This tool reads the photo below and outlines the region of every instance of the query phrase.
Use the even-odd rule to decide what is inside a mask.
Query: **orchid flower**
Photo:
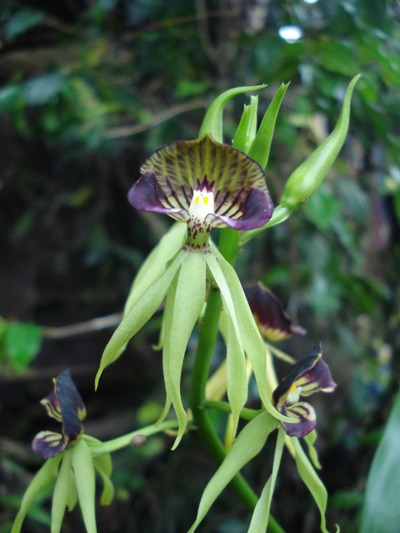
[[[297,419],[298,423],[288,423],[281,420],[281,424],[287,434],[291,437],[304,437],[312,431],[316,426],[316,414],[314,408],[307,402],[300,401],[300,396],[308,396],[320,391],[329,393],[334,391],[337,385],[333,380],[328,366],[322,359],[322,346],[320,344],[312,350],[310,354],[300,360],[295,364],[281,381],[273,394],[273,402],[280,413]]]
[[[45,407],[49,416],[62,423],[62,433],[47,431],[41,431],[34,439],[32,445],[34,452],[44,459],[48,459],[57,456],[75,442],[80,436],[83,430],[83,426],[82,422],[86,416],[86,410],[82,399],[71,377],[69,369],[62,372],[58,377],[53,379],[54,386],[54,390],[45,398],[41,402]]]
[[[86,415],[84,403],[71,377],[70,370],[65,370],[53,379],[54,387],[51,393],[41,401],[50,416],[62,424],[62,433],[43,431],[37,434],[32,443],[33,451],[46,460],[32,480],[25,493],[18,513],[15,518],[11,533],[20,533],[23,522],[33,502],[48,485],[54,484],[51,514],[51,533],[60,533],[66,508],[71,511],[79,500],[86,531],[90,533],[97,533],[95,513],[95,492],[96,488],[95,477],[96,472],[102,478],[103,488],[100,499],[101,505],[110,505],[114,495],[114,489],[110,477],[112,470],[112,461],[109,453],[97,453],[100,442],[96,439],[84,434],[82,422]]]
[[[181,399],[180,384],[184,356],[191,334],[206,301],[207,288],[220,290],[224,309],[229,317],[231,344],[236,360],[244,362],[246,352],[251,361],[262,400],[279,419],[279,414],[273,407],[266,392],[264,346],[235,271],[210,241],[210,229],[225,227],[240,231],[264,226],[272,216],[273,206],[267,187],[264,171],[258,163],[240,150],[216,141],[210,133],[205,133],[199,140],[174,142],[159,149],[145,161],[141,168],[141,177],[129,191],[128,198],[132,206],[139,210],[166,214],[181,224],[171,229],[171,237],[167,235],[152,259],[146,264],[138,275],[141,283],[134,283],[125,308],[124,318],[105,349],[96,380],[96,384],[104,368],[116,360],[121,354],[130,338],[149,320],[165,299],[163,338],[163,367],[166,392],[166,402],[160,421],[167,415],[171,406],[175,409],[180,426],[174,448],[179,443],[187,424],[187,414]],[[247,388],[247,379],[245,373],[240,377],[242,389]],[[152,274],[143,274],[146,268],[151,269]],[[241,402],[247,401],[246,391]]]

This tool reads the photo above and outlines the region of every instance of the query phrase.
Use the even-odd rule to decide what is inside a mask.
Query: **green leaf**
[[[97,533],[95,509],[95,471],[92,457],[89,450],[88,446],[84,440],[80,439],[71,450],[71,462],[74,473],[79,500],[83,518],[87,533]]]
[[[285,439],[285,432],[281,427],[278,431],[278,435],[275,449],[272,472],[270,477],[261,494],[254,511],[248,531],[248,533],[258,533],[265,532],[267,529],[271,504],[277,477],[279,470]]]
[[[320,526],[322,533],[327,533],[325,516],[327,504],[327,499],[328,497],[326,489],[324,485],[316,473],[311,463],[310,463],[297,438],[291,438],[294,447],[296,456],[295,457],[297,469],[300,476],[312,495],[319,509],[321,518]]]
[[[243,428],[225,459],[207,485],[203,493],[199,506],[196,520],[188,532],[193,533],[204,518],[217,498],[233,478],[244,466],[262,450],[270,434],[278,425],[278,421],[267,412],[263,412],[252,420]]]
[[[199,138],[203,137],[208,131],[212,136],[217,142],[223,142],[223,111],[226,104],[234,97],[247,92],[262,90],[267,85],[263,84],[262,85],[243,87],[234,88],[226,91],[217,97],[211,104],[206,113],[199,131]]]
[[[289,83],[285,84],[282,84],[266,111],[263,118],[255,138],[248,153],[249,156],[257,161],[264,170],[267,166],[269,157],[270,149],[273,137],[275,125],[279,110],[287,89],[289,87]]]
[[[206,263],[203,253],[188,253],[188,254],[179,271],[173,297],[169,299],[165,310],[166,320],[164,339],[163,360],[164,376],[167,395],[173,404],[179,423],[178,434],[172,449],[177,447],[186,429],[187,423],[187,415],[182,402],[180,389],[182,368],[187,346],[194,327],[204,305],[206,294]]]
[[[59,72],[53,72],[51,73],[45,74],[34,78],[26,83],[24,89],[24,95],[28,104],[33,105],[41,105],[46,103],[60,93],[65,84],[66,80],[65,76]]]
[[[12,527],[11,533],[20,533],[23,521],[33,502],[42,490],[48,486],[57,476],[59,464],[62,458],[62,454],[46,461],[32,480],[25,493],[22,500],[21,505]]]
[[[397,533],[399,529],[400,517],[400,508],[398,502],[398,496],[400,492],[400,467],[398,445],[400,438],[400,393],[397,393],[393,407],[386,425],[384,433],[373,459],[367,481],[364,506],[362,514],[361,533],[374,533],[378,531],[383,533]]]
[[[95,380],[95,386],[97,390],[100,377],[104,369],[119,358],[127,343],[141,328],[152,316],[161,305],[176,273],[187,256],[187,252],[181,250],[175,257],[162,276],[149,287],[137,300],[129,309],[128,313],[124,317],[105,348]]]
[[[4,28],[4,37],[5,41],[10,41],[16,37],[24,33],[31,28],[39,24],[43,21],[45,16],[42,11],[27,8],[20,10],[9,19]]]
[[[240,122],[236,130],[234,138],[232,142],[232,146],[246,153],[247,154],[253,142],[256,135],[257,122],[257,118],[258,96],[250,96],[250,105],[245,105]]]
[[[51,533],[59,533],[61,530],[63,519],[68,500],[70,486],[70,482],[74,480],[71,474],[71,451],[67,450],[63,455],[61,464],[55,485],[53,493],[51,517]]]
[[[26,369],[31,361],[36,357],[40,350],[42,342],[42,333],[40,327],[30,323],[19,322],[8,324],[5,333],[5,348],[10,363],[13,369],[17,371],[22,371]]]
[[[349,123],[351,100],[354,88],[361,75],[359,74],[352,79],[347,89],[344,100],[341,113],[336,126],[329,136],[290,176],[286,184],[281,198],[280,205],[292,212],[301,207],[320,186],[330,169],[344,143],[347,134]]]

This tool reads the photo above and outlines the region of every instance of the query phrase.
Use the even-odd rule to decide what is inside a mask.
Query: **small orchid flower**
[[[333,392],[337,385],[333,380],[328,366],[322,359],[322,347],[320,343],[311,353],[296,363],[282,380],[273,393],[273,402],[275,406],[280,413],[298,419],[297,423],[280,422],[286,433],[291,437],[304,437],[312,431],[316,426],[316,414],[314,408],[307,402],[300,401],[300,396],[308,396],[320,391],[325,392]]]
[[[80,436],[83,430],[83,426],[82,422],[86,416],[86,410],[82,399],[70,375],[70,369],[63,371],[63,372],[53,379],[54,386],[54,390],[45,398],[41,402],[45,407],[49,416],[62,423],[62,432],[41,431],[34,439],[32,445],[34,452],[44,459],[48,459],[58,455],[76,441]]]
[[[245,293],[254,317],[262,336],[271,341],[275,342],[283,340],[295,334],[301,335],[305,335],[306,330],[299,326],[294,326],[291,319],[284,310],[280,301],[272,291],[260,283],[243,288]]]
[[[46,407],[48,415],[62,423],[62,433],[43,431],[36,436],[32,445],[34,451],[46,460],[31,482],[25,493],[18,513],[14,521],[11,533],[20,533],[24,519],[34,501],[43,490],[51,484],[54,484],[51,513],[51,533],[60,533],[66,508],[71,511],[79,500],[86,531],[90,533],[97,533],[95,513],[96,472],[101,478],[104,485],[99,502],[103,505],[110,505],[114,495],[114,489],[110,477],[112,469],[111,453],[98,453],[100,441],[83,433],[82,421],[86,415],[84,403],[71,377],[70,370],[65,370],[53,379],[54,390],[40,402]]]

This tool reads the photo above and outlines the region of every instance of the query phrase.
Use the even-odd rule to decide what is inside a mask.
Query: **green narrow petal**
[[[245,105],[239,124],[236,130],[234,138],[231,145],[247,154],[256,136],[257,122],[258,96],[250,96],[250,105]]]
[[[170,337],[176,333],[172,329],[173,308],[175,299],[176,289],[179,271],[172,282],[167,294],[163,317],[163,343],[162,362],[166,396],[163,410],[159,418],[156,423],[157,426],[164,421],[170,410],[172,403],[170,391],[171,391],[171,378],[169,370],[170,364],[168,357],[170,353],[168,349],[165,349],[166,346],[170,346]]]
[[[103,489],[100,497],[100,501],[101,505],[106,506],[110,505],[112,503],[115,493],[114,486],[110,478],[110,475],[105,472],[101,467],[98,460],[100,458],[104,456],[100,456],[94,459],[94,463],[96,471],[100,476],[102,480],[103,484]]]
[[[249,156],[257,161],[264,170],[267,166],[269,157],[270,149],[273,137],[275,125],[279,110],[287,89],[289,87],[289,83],[285,84],[282,84],[266,111],[263,118],[254,141],[248,153]]]
[[[172,313],[169,333],[165,335],[164,353],[165,367],[169,376],[169,394],[179,422],[178,434],[172,449],[176,448],[182,437],[187,425],[187,414],[182,402],[180,389],[182,368],[186,349],[195,324],[199,317],[205,301],[206,289],[206,262],[202,253],[189,253],[187,259],[183,262],[178,275],[172,310],[167,311]]]
[[[229,323],[228,329],[228,333],[226,341],[227,345],[227,394],[232,413],[232,435],[236,435],[240,413],[247,401],[248,393],[248,386],[245,356],[242,345],[237,336],[237,333],[229,316],[226,316]]]
[[[74,473],[79,500],[83,518],[87,533],[97,533],[95,507],[95,473],[93,461],[88,446],[84,440],[80,439],[71,450],[71,462]]]
[[[51,533],[58,533],[60,532],[68,500],[70,480],[71,480],[71,451],[67,450],[64,454],[55,485],[53,493],[51,516]]]
[[[289,419],[277,411],[272,404],[267,394],[266,367],[266,353],[265,346],[260,334],[249,306],[241,284],[233,267],[218,253],[218,263],[223,273],[224,279],[228,286],[231,297],[234,302],[234,306],[236,313],[238,331],[242,340],[244,349],[251,362],[259,393],[261,399],[266,409],[275,417],[281,420],[289,421]],[[269,395],[272,396],[272,391],[268,391]],[[290,419],[290,421],[296,422],[296,419]]]
[[[177,271],[187,255],[187,252],[181,250],[175,257],[167,269],[158,280],[153,283],[138,299],[133,307],[131,307],[128,313],[121,322],[111,338],[104,351],[96,377],[95,382],[95,386],[97,390],[100,377],[104,369],[119,358],[128,341],[135,335],[152,316],[160,306],[164,299],[168,289]]]
[[[93,462],[96,470],[101,477],[103,484],[103,488],[100,499],[100,503],[103,505],[109,505],[112,501],[114,497],[114,487],[110,477],[112,473],[112,461],[110,453],[107,453],[102,455],[94,457]]]
[[[58,456],[47,460],[46,461],[34,477],[27,489],[23,497],[20,508],[17,514],[12,527],[11,533],[18,533],[21,531],[22,523],[32,504],[41,491],[49,485],[57,476],[59,464],[62,458],[62,454]]]
[[[208,132],[210,132],[214,139],[219,142],[223,142],[223,111],[226,104],[235,96],[248,92],[261,90],[266,87],[265,83],[260,85],[244,87],[233,88],[224,92],[213,101],[207,111],[203,120],[199,133],[199,138],[206,134]]]
[[[272,471],[271,475],[261,494],[254,511],[248,531],[248,533],[260,533],[265,532],[267,528],[271,504],[281,460],[286,435],[283,429],[278,429],[278,435],[275,450]]]
[[[305,441],[308,447],[308,451],[310,459],[316,469],[322,469],[321,465],[319,461],[318,452],[314,445],[315,442],[317,438],[317,432],[314,428],[314,430],[304,437],[304,441]]]
[[[67,505],[68,511],[72,511],[75,507],[77,503],[78,499],[78,495],[75,480],[74,474],[72,468],[70,468],[69,473],[69,489],[68,494]]]
[[[176,222],[170,229],[161,239],[143,263],[134,279],[130,292],[125,304],[124,311],[124,317],[128,314],[130,309],[134,306],[140,296],[163,274],[167,267],[168,262],[172,259],[185,244],[187,231],[187,224]]]
[[[321,520],[320,525],[322,533],[328,533],[326,526],[326,520],[325,516],[327,505],[327,499],[328,497],[326,488],[316,473],[313,467],[302,448],[300,442],[297,438],[292,438],[291,440],[293,444],[296,456],[295,457],[297,469],[303,481],[308,488],[313,497],[315,502],[317,505],[320,512]]]
[[[327,139],[293,172],[285,185],[283,193],[280,201],[280,205],[287,208],[292,212],[302,206],[308,199],[319,187],[326,176],[343,145],[348,131],[351,105],[351,100],[354,88],[361,75],[356,75],[348,86],[345,96],[340,116],[334,129]]]
[[[196,520],[188,532],[193,533],[204,518],[217,498],[233,478],[245,465],[261,451],[267,440],[269,435],[278,425],[278,421],[267,412],[263,412],[247,424],[240,433],[237,438],[228,454],[205,488],[199,506]]]

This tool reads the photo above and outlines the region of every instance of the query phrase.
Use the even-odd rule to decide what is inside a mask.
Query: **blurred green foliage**
[[[292,315],[309,330],[309,337],[290,347],[301,357],[312,342],[322,339],[339,388],[332,401],[335,416],[321,421],[326,482],[335,499],[334,519],[347,533],[358,531],[360,496],[377,439],[367,437],[383,426],[400,375],[400,365],[394,355],[399,349],[400,173],[400,9],[397,1],[350,0],[308,3],[302,0],[169,2],[158,0],[29,1],[7,0],[0,5],[0,136],[1,179],[0,212],[2,261],[0,267],[1,358],[16,372],[26,369],[40,348],[40,334],[34,323],[65,324],[122,308],[133,274],[165,229],[165,221],[143,218],[126,206],[126,192],[138,175],[139,164],[149,152],[174,139],[195,138],[204,110],[215,95],[231,86],[270,84],[260,97],[260,115],[281,83],[291,81],[278,120],[267,171],[268,185],[277,204],[287,176],[326,137],[335,123],[347,83],[358,71],[364,74],[354,95],[348,141],[326,183],[299,213],[250,244],[240,257],[244,282],[261,279],[286,301]],[[245,97],[230,104],[225,117],[227,140],[233,134]],[[278,32],[289,23],[303,30],[301,39],[288,43]],[[292,523],[303,523],[301,503],[293,507]]]

